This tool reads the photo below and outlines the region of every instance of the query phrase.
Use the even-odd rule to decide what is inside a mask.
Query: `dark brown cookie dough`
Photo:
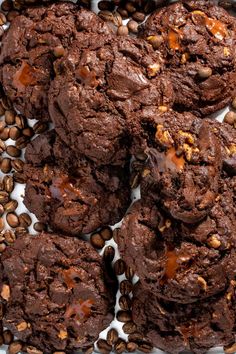
[[[74,44],[67,57],[58,61],[56,65],[57,75],[50,89],[49,102],[50,114],[56,130],[60,137],[72,148],[79,151],[98,164],[121,164],[127,153],[131,138],[128,134],[127,117],[130,113],[135,111],[137,116],[142,106],[166,106],[171,105],[173,94],[171,86],[166,75],[162,76],[163,63],[160,54],[154,51],[151,45],[140,39],[129,37],[119,37],[99,35],[95,35],[83,40],[83,47],[80,42]]]
[[[234,329],[235,317],[235,281],[226,289],[226,291],[206,301],[202,301],[192,304],[183,305],[165,301],[158,298],[154,294],[143,289],[141,284],[137,284],[134,291],[133,306],[132,312],[133,320],[137,326],[137,330],[144,334],[148,340],[152,342],[154,346],[163,350],[171,354],[178,354],[183,351],[187,353],[202,354],[206,353],[211,348],[221,346],[229,346],[230,348],[235,341]]]
[[[145,152],[148,157],[142,173],[141,194],[143,198],[149,197],[155,200],[160,200],[164,208],[175,218],[187,223],[194,223],[200,221],[206,216],[213,205],[218,192],[218,182],[221,171],[222,163],[222,153],[221,149],[220,138],[209,121],[194,117],[191,113],[179,113],[172,111],[161,114],[153,110],[143,110],[139,117],[140,119],[139,124],[133,124],[133,130],[134,140],[133,149],[135,154],[141,151]]]
[[[85,32],[107,33],[111,32],[108,27],[97,15],[90,11],[83,9],[79,10],[78,5],[64,2],[59,2],[52,5],[33,7],[27,9],[13,20],[2,41],[0,60],[1,70],[1,81],[5,92],[19,111],[28,118],[32,118],[45,120],[49,119],[47,106],[48,98],[47,96],[50,82],[55,75],[53,66],[53,62],[59,57],[64,55],[75,39],[82,41],[81,35]]]
[[[1,257],[1,278],[0,285],[1,299],[4,303],[5,310],[3,324],[13,332],[16,337],[40,349],[45,353],[51,353],[55,351],[63,351],[70,352],[90,346],[97,338],[100,332],[108,326],[113,317],[115,299],[106,285],[104,276],[105,272],[101,257],[89,244],[79,239],[53,234],[43,233],[37,236],[27,235],[19,237],[15,242]]]
[[[109,224],[111,225],[121,220],[127,209],[130,203],[129,172],[129,166],[128,162],[124,167],[107,166],[97,167],[94,163],[83,157],[71,151],[56,135],[53,130],[47,133],[39,136],[26,148],[26,164],[24,169],[27,180],[26,185],[24,201],[27,208],[36,215],[39,220],[47,223],[54,229],[73,235],[78,235],[91,232],[98,228]]]
[[[159,206],[139,201],[134,204],[125,217],[118,236],[118,244],[121,255],[125,261],[138,275],[143,287],[164,299],[181,303],[190,303],[201,299],[208,298],[225,290],[230,280],[234,279],[236,272],[235,262],[236,262],[235,240],[236,224],[235,193],[236,180],[224,191],[227,186],[222,181],[222,193],[209,214],[200,224],[190,225],[177,222],[170,218],[163,212]]]
[[[236,94],[236,65],[235,61],[236,39],[236,19],[227,12],[221,7],[217,6],[211,1],[191,1],[187,0],[182,2],[178,2],[153,13],[148,19],[141,31],[141,36],[145,38],[161,51],[166,60],[167,70],[170,73],[175,93],[175,102],[178,110],[191,110],[195,115],[206,116],[226,106]]]

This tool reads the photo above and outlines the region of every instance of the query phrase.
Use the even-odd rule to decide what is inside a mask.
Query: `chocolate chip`
[[[118,311],[117,316],[116,316],[118,321],[123,322],[128,322],[132,320],[132,315],[130,311],[126,311],[120,310],[122,311]]]
[[[115,351],[115,352],[120,354],[126,351],[126,342],[122,339],[120,337],[114,347]]]
[[[119,299],[119,305],[122,310],[130,310],[131,306],[131,302],[132,303],[130,298],[127,296],[121,296]]]
[[[125,271],[126,267],[125,263],[122,259],[118,259],[115,263],[114,266],[114,270],[116,275],[122,275]]]
[[[104,239],[103,239],[99,233],[94,233],[96,234],[91,235],[90,240],[91,243],[94,248],[100,249],[104,247],[105,243]]]
[[[113,328],[109,330],[107,334],[107,339],[108,345],[109,343],[112,347],[112,345],[116,344],[116,343],[118,339],[118,333],[116,329]]]

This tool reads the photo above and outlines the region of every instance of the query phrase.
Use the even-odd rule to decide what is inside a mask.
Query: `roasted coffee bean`
[[[23,135],[29,138],[33,137],[35,133],[34,134],[34,130],[30,127],[28,127],[24,129],[23,128],[22,133]]]
[[[46,227],[47,228],[45,224],[41,222],[38,222],[34,223],[33,227],[35,231],[40,232],[44,231],[45,229],[46,231]]]
[[[4,129],[6,126],[6,125],[5,121],[0,121],[0,133],[2,133]],[[6,140],[6,139],[5,138],[5,140]]]
[[[104,21],[109,22],[113,22],[114,20],[113,13],[111,11],[105,10],[101,10],[103,11],[99,11],[98,16],[104,20]]]
[[[117,10],[117,12],[121,15],[123,19],[125,19],[129,17],[128,11],[125,9],[121,7],[118,7]]]
[[[13,231],[11,230],[6,230],[4,233],[5,241],[9,244],[15,243],[14,242],[16,239],[16,237]]]
[[[118,333],[116,329],[112,328],[108,331],[107,336],[107,341],[109,345],[114,346],[112,345],[116,344],[117,341],[119,336],[118,337]]]
[[[0,116],[3,116],[5,114],[5,110],[3,106],[2,105],[1,100],[0,102]],[[5,122],[6,121],[0,121],[4,123],[4,127],[6,125]]]
[[[127,351],[130,352],[136,352],[136,351],[138,347],[138,345],[136,343],[132,342],[128,342],[126,348],[127,346]]]
[[[134,272],[131,268],[127,266],[125,271],[125,275],[128,280],[132,280],[134,276],[135,273]]]
[[[132,320],[132,315],[130,311],[126,311],[120,310],[119,312],[118,310],[117,316],[117,320],[121,322],[128,322]]]
[[[23,172],[24,162],[22,160],[18,159],[13,159],[15,160],[12,160],[11,164],[13,169],[17,171],[18,172]]]
[[[8,213],[10,212],[14,212],[18,206],[18,204],[17,200],[11,200],[7,203],[6,203],[4,207],[6,212]]]
[[[0,253],[3,253],[6,249],[6,244],[4,243],[0,243]]]
[[[22,349],[23,346],[21,342],[19,341],[15,341],[9,345],[7,353],[10,354],[15,354],[19,353]]]
[[[105,354],[110,352],[112,350],[112,346],[110,344],[109,345],[107,341],[103,339],[99,339],[97,342],[97,346],[101,353],[105,353]]]
[[[228,111],[224,117],[224,122],[228,124],[233,125],[236,123],[236,113],[232,111],[229,111],[229,113]]]
[[[125,263],[122,259],[118,259],[115,263],[114,266],[114,270],[116,275],[122,275],[125,271],[126,267]]]
[[[91,235],[90,240],[91,243],[94,248],[100,249],[104,247],[105,243],[104,239],[103,239],[99,233],[94,233],[96,234]]]
[[[4,33],[4,29],[1,25],[0,27],[0,39],[3,35]]]
[[[138,342],[138,343],[143,341],[143,336],[142,334],[138,332],[133,332],[135,333],[130,334],[128,337],[129,342]]]
[[[234,110],[235,109],[236,111],[236,97],[235,97],[232,102],[231,104]]]
[[[26,182],[26,178],[25,177],[22,173],[16,172],[13,174],[14,181],[20,184],[24,184]]]
[[[21,150],[22,149],[26,147],[30,140],[29,138],[25,136],[22,136],[20,137],[16,140],[15,145],[17,148]]]
[[[143,12],[137,11],[135,11],[132,15],[133,20],[137,21],[138,22],[142,22],[144,21],[146,16]]]
[[[1,10],[7,12],[11,10],[13,6],[13,4],[11,0],[4,0],[1,5]]]
[[[5,241],[4,232],[1,232],[0,235],[0,242],[4,242]],[[1,322],[0,325],[1,327]]]
[[[199,68],[198,72],[198,76],[202,79],[206,79],[210,77],[212,74],[212,69],[209,67],[203,67]]]
[[[104,10],[113,11],[114,9],[114,3],[113,3],[110,1],[109,1],[103,0],[105,1],[100,1],[98,4],[98,9],[102,11]]]
[[[26,228],[30,226],[32,222],[32,220],[29,214],[25,213],[23,213],[19,215],[19,219],[20,225],[21,226]]]
[[[143,342],[139,344],[138,347],[139,350],[145,353],[150,353],[153,349],[153,348],[152,344],[151,344],[147,342]]]
[[[9,193],[11,193],[13,191],[14,187],[14,181],[12,176],[8,175],[6,175],[5,177],[4,175],[3,182],[3,186],[5,191]]]
[[[122,339],[120,337],[114,347],[116,353],[120,354],[126,351],[126,342]]]
[[[94,347],[93,346],[87,349],[82,353],[86,354],[92,354],[94,351]],[[64,353],[62,354],[67,354],[65,353]],[[56,354],[55,352],[54,354]]]
[[[8,193],[5,191],[0,191],[0,203],[2,204],[6,204],[9,200],[9,193]]]
[[[130,310],[132,302],[131,299],[127,296],[121,296],[119,299],[119,305],[122,310]]]
[[[48,124],[46,123],[38,122],[34,124],[33,129],[35,133],[36,134],[40,134],[44,132],[48,129]]]
[[[6,151],[9,156],[14,157],[19,157],[21,154],[21,150],[16,147],[17,146],[12,145],[8,145],[6,148]]]
[[[0,168],[2,172],[6,174],[10,172],[11,170],[11,159],[9,158],[3,158],[3,160],[1,162]]]
[[[4,330],[3,333],[3,341],[5,345],[8,345],[12,343],[13,341],[13,335],[10,330]]]
[[[36,348],[32,346],[27,346],[26,348],[26,352],[29,354],[42,354],[44,353],[40,350],[39,350]]]
[[[120,284],[120,289],[121,295],[127,295],[131,292],[133,287],[132,283],[128,280],[123,280]]]
[[[9,213],[6,215],[6,219],[10,227],[11,226],[13,228],[17,228],[15,227],[19,226],[19,220],[18,216],[14,213]]]
[[[113,261],[115,254],[115,249],[111,246],[107,246],[104,251],[103,257],[104,257],[105,262],[111,263]]]
[[[9,139],[9,134],[10,128],[6,127],[4,129],[0,131],[0,139],[4,141],[5,141]]]
[[[120,228],[117,228],[113,230],[113,239],[117,244],[117,239]]]
[[[27,232],[28,234],[28,229],[24,227],[20,226],[19,226],[15,228],[15,233],[16,237],[22,236],[26,234]]]
[[[123,25],[119,26],[117,31],[117,35],[121,36],[125,36],[129,34],[129,31],[127,26],[126,25]]]
[[[132,2],[131,1],[127,1],[125,4],[125,8],[128,12],[130,14],[134,13],[135,11],[136,13],[136,8]]]
[[[112,231],[111,229],[107,227],[107,228],[102,229],[100,232],[101,237],[106,241],[111,239],[112,237]]]
[[[132,20],[130,20],[127,25],[128,28],[131,33],[137,33],[138,31],[138,23],[136,21]]]
[[[19,129],[23,129],[25,128],[27,124],[25,118],[23,116],[19,115],[18,114],[15,118],[15,120],[16,124]]]
[[[7,125],[11,125],[15,124],[15,118],[16,114],[14,110],[6,110],[5,113],[5,121]]]
[[[1,217],[4,213],[5,212],[4,207],[1,203],[0,206],[0,215]]]
[[[11,139],[15,141],[21,136],[21,132],[19,128],[15,126],[13,127],[11,127],[9,131],[9,135],[10,139]]]
[[[0,12],[0,24],[1,26],[5,24],[7,21],[5,14],[2,12]]]
[[[137,327],[134,322],[130,321],[131,322],[126,322],[123,326],[122,328],[125,334],[131,334],[135,332],[137,328]]]
[[[0,140],[0,153],[3,153],[6,149],[6,145],[5,145],[4,141]]]

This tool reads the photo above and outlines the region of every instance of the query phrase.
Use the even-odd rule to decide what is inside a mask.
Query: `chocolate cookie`
[[[49,353],[66,350],[71,352],[79,349],[83,349],[93,344],[101,331],[107,327],[113,317],[115,298],[105,284],[105,272],[101,257],[87,242],[74,238],[63,237],[60,235],[43,233],[37,236],[27,235],[19,237],[15,242],[13,246],[9,247],[1,258],[1,276],[0,286],[1,296],[5,309],[3,321],[3,325],[12,331],[16,337],[40,349],[45,353]]]
[[[127,209],[130,203],[129,172],[129,167],[128,163],[123,167],[114,167],[109,166],[97,167],[95,164],[84,157],[73,152],[57,137],[53,130],[47,133],[39,136],[27,147],[25,157],[26,157],[25,174],[27,179],[25,193],[24,202],[27,208],[36,215],[39,220],[47,223],[54,229],[73,235],[79,235],[82,233],[89,233],[102,226],[115,223],[121,220]]]
[[[166,60],[167,70],[170,73],[175,93],[175,101],[177,108],[182,111],[187,109],[192,111],[195,115],[206,116],[226,106],[236,94],[236,65],[235,60],[236,38],[236,19],[227,12],[222,7],[216,6],[212,1],[198,0],[192,1],[187,1],[178,2],[153,13],[148,19],[142,29],[141,36],[147,39],[156,48],[161,51]]]
[[[184,224],[171,219],[156,205],[139,201],[134,204],[125,217],[118,236],[118,243],[120,252],[125,261],[138,275],[143,287],[159,297],[180,303],[189,303],[215,295],[225,290],[230,280],[234,279],[236,272],[235,262],[236,262],[235,240],[236,224],[235,193],[236,179],[233,184],[224,191],[226,186],[222,181],[222,194],[217,200],[209,215],[200,223],[193,225]]]
[[[172,111],[160,114],[155,110],[143,110],[139,117],[140,119],[139,124],[133,124],[133,130],[134,140],[133,149],[136,154],[140,151],[145,152],[148,157],[142,174],[141,193],[143,198],[149,197],[160,202],[171,216],[186,223],[195,223],[200,221],[206,216],[213,205],[218,192],[218,182],[221,171],[222,163],[222,155],[220,138],[214,128],[210,121],[194,117],[191,113],[179,113]]]
[[[80,10],[77,4],[59,2],[52,5],[33,7],[27,9],[13,20],[8,30],[3,37],[0,57],[1,73],[1,81],[4,88],[5,92],[14,104],[15,108],[28,118],[32,118],[48,120],[49,116],[47,107],[48,103],[48,91],[51,81],[55,75],[53,65],[54,61],[65,54],[75,39],[82,40],[80,37],[83,32],[109,33],[110,31],[108,27],[97,15],[90,11],[83,9]]]
[[[66,144],[79,151],[98,164],[121,164],[126,155],[130,140],[126,123],[127,115],[135,110],[137,116],[140,108],[144,106],[164,106],[171,105],[172,99],[172,90],[167,76],[162,76],[162,60],[159,54],[145,41],[129,37],[119,37],[99,35],[84,38],[82,47],[81,43],[75,43],[66,58],[59,60],[56,65],[57,76],[52,84],[50,91],[49,106],[50,114],[56,130],[59,135]]]
[[[201,301],[193,304],[183,305],[165,301],[158,298],[154,294],[143,289],[141,284],[137,284],[134,291],[132,314],[133,320],[137,326],[137,330],[144,334],[153,344],[154,346],[163,350],[171,354],[178,354],[183,351],[188,353],[203,354],[213,347],[222,346],[232,347],[235,342],[234,327],[235,319],[235,282],[233,281],[226,291],[206,301]],[[232,354],[235,351],[225,351]]]

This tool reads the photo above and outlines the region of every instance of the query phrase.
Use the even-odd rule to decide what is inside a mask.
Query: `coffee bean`
[[[11,170],[11,159],[9,158],[3,158],[3,160],[1,162],[0,168],[2,172],[6,174],[10,172]]]
[[[5,14],[2,12],[0,12],[0,24],[1,26],[5,24],[7,21]]]
[[[146,16],[143,12],[137,11],[135,11],[132,15],[133,20],[137,21],[138,22],[142,22],[144,21]]]
[[[29,214],[25,213],[23,213],[19,215],[19,219],[20,225],[21,226],[26,228],[30,226],[32,222],[32,220]]]
[[[29,141],[30,141],[28,137],[24,136],[19,137],[16,141],[15,144],[15,145],[19,150],[20,148],[20,150],[24,148],[28,145]]]
[[[39,350],[36,348],[32,346],[27,346],[26,348],[26,352],[29,354],[42,354],[44,353],[40,350]]]
[[[131,292],[133,287],[132,283],[128,280],[123,280],[120,284],[120,289],[121,295],[127,295]]]
[[[120,354],[126,351],[126,342],[122,339],[120,337],[114,347],[116,353]]]
[[[128,337],[129,342],[142,342],[143,340],[143,336],[142,334],[138,332],[133,332],[135,333],[130,334]]]
[[[125,3],[125,8],[128,12],[130,14],[134,13],[135,11],[136,13],[136,8],[132,2],[130,1],[129,1]]]
[[[110,344],[109,345],[107,341],[103,339],[99,339],[97,342],[97,346],[101,353],[105,353],[105,354],[110,352],[112,350],[112,346]]]
[[[13,212],[15,211],[18,206],[18,204],[17,200],[13,200],[9,201],[9,202],[5,204],[4,208],[5,208],[6,213]]]
[[[7,96],[3,96],[1,99],[1,103],[4,109],[7,110],[12,109],[12,105],[9,98]]]
[[[8,175],[6,175],[5,177],[4,175],[3,182],[3,186],[5,191],[9,193],[11,193],[13,191],[14,187],[14,181],[12,176]]]
[[[130,311],[126,311],[120,310],[119,312],[118,310],[117,316],[117,320],[121,322],[128,322],[132,320],[132,316]]]
[[[127,351],[130,352],[136,352],[136,351],[138,347],[139,346],[135,343],[133,342],[128,342],[127,345]]]
[[[120,228],[117,228],[113,230],[113,240],[117,243],[118,234],[120,230]]]
[[[111,239],[112,237],[112,231],[111,229],[107,227],[107,228],[102,229],[100,232],[101,237],[106,241]]]
[[[116,11],[114,11],[113,14],[113,21],[114,25],[118,27],[122,25],[122,18],[120,14]]]
[[[23,172],[24,164],[25,163],[21,160],[19,159],[15,159],[13,160],[12,160],[11,164],[13,169],[17,171],[18,172]]]
[[[24,235],[28,233],[28,229],[24,227],[20,226],[15,228],[15,233],[16,237],[19,237]]]
[[[235,97],[232,102],[232,106],[234,110],[235,109],[236,111],[236,97]]]
[[[3,253],[6,249],[6,244],[4,243],[0,243],[0,253]]]
[[[44,132],[48,129],[48,124],[46,123],[38,122],[34,124],[33,129],[35,133],[36,134],[40,134]]]
[[[4,232],[4,236],[7,243],[10,244],[14,243],[14,242],[16,239],[16,237],[13,231],[11,230],[7,230]]]
[[[5,113],[5,121],[7,125],[11,125],[15,124],[15,118],[16,114],[14,110],[6,110]]]
[[[114,4],[110,1],[103,0],[105,1],[100,1],[98,4],[98,9],[100,10],[104,10],[113,11],[114,9]]]
[[[125,334],[131,334],[135,332],[137,328],[137,327],[134,322],[130,321],[128,322],[126,322],[123,326],[122,328]]]
[[[10,129],[7,127],[6,127],[1,131],[0,132],[0,139],[4,141],[8,140],[9,138],[9,133]]]
[[[127,266],[125,271],[125,275],[128,280],[132,280],[134,276],[135,273],[134,272],[131,268]]]
[[[107,246],[104,251],[103,257],[104,257],[105,262],[111,263],[113,261],[115,254],[115,249],[111,246]]]
[[[45,229],[46,231],[46,225],[44,223],[40,222],[35,222],[37,223],[34,223],[33,227],[35,231],[40,232],[44,231]]]
[[[224,120],[223,121],[228,124],[233,125],[236,123],[236,113],[232,111],[229,111],[229,113],[228,111],[224,117]]]
[[[5,151],[6,147],[5,143],[3,142],[5,141],[0,140],[0,153],[3,153]]]
[[[6,204],[9,200],[9,194],[5,191],[0,191],[0,203],[2,204]]]
[[[139,343],[138,349],[143,352],[145,353],[149,353],[153,350],[153,346],[149,343],[148,342],[144,342],[140,344]]]
[[[122,310],[130,310],[131,306],[132,303],[130,298],[127,296],[121,296],[119,299],[119,305]]]
[[[125,263],[122,259],[118,259],[115,263],[114,266],[114,270],[116,275],[122,275],[125,271],[126,267]]]
[[[15,118],[15,122],[18,128],[20,129],[24,129],[26,126],[27,125],[26,121],[24,117],[20,115],[17,115]]]
[[[4,345],[3,344],[3,337],[1,333],[0,335],[0,346]]]
[[[209,67],[203,67],[199,68],[198,72],[198,76],[203,79],[205,79],[209,78],[212,74],[212,69]]]
[[[30,127],[28,127],[22,130],[22,134],[26,137],[30,138],[34,136],[34,134],[35,134],[33,129]]]
[[[6,125],[5,121],[0,121],[0,133],[2,133],[4,129],[6,126]],[[5,138],[5,140],[6,140],[6,139]]]
[[[100,249],[104,247],[105,243],[104,239],[103,239],[99,233],[94,233],[96,234],[91,235],[90,240],[91,243],[94,248]]]
[[[10,330],[4,330],[3,333],[3,341],[5,345],[8,345],[12,343],[13,341],[13,335]]]
[[[25,177],[22,173],[16,172],[13,174],[14,181],[20,184],[24,184],[26,182],[26,178]]]
[[[21,135],[21,133],[20,129],[15,126],[13,127],[11,127],[9,131],[9,136],[12,140],[16,141]]]
[[[129,31],[127,26],[126,25],[123,25],[119,26],[117,31],[117,35],[121,36],[125,36],[128,35]]]
[[[9,156],[14,157],[19,157],[21,154],[21,150],[19,150],[16,146],[12,145],[8,145],[6,148],[6,151]]]
[[[118,338],[118,333],[116,329],[113,328],[109,330],[107,334],[107,340],[108,344],[112,345],[111,346],[115,344],[117,342]]]
[[[5,212],[4,207],[1,203],[0,206],[0,215],[1,217],[4,213]]]
[[[20,352],[23,346],[21,342],[19,341],[15,341],[9,345],[8,349],[8,353],[11,354],[16,354]]]
[[[128,28],[131,33],[137,33],[138,31],[138,23],[136,21],[132,20],[130,20],[127,25]]]
[[[89,348],[84,351],[83,354],[92,354],[94,351],[94,347],[93,346]],[[65,354],[67,353],[62,353]],[[55,352],[54,354],[56,354]]]
[[[17,228],[15,227],[19,226],[19,220],[18,216],[14,213],[9,213],[6,215],[6,219],[10,227],[11,226],[13,228]]]
[[[117,10],[117,12],[121,15],[123,19],[125,19],[129,17],[128,11],[125,9],[121,7],[118,7]]]
[[[10,0],[4,0],[1,5],[1,10],[7,12],[11,10],[12,8],[12,1]]]
[[[5,114],[5,110],[3,106],[2,105],[1,100],[0,102],[0,116],[3,116]],[[4,127],[6,125],[5,122],[6,121],[0,121],[2,122],[5,124]]]
[[[5,32],[3,27],[1,25],[0,28],[0,37],[1,39],[4,33]]]
[[[8,12],[7,17],[7,21],[10,22],[19,15],[19,12],[15,10],[10,10],[12,11]]]

